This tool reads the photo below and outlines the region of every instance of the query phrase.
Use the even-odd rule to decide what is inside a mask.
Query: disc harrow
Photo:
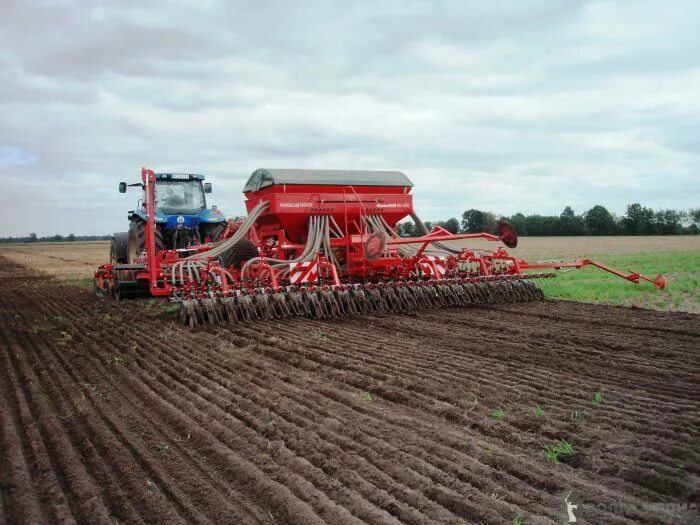
[[[288,287],[284,290],[260,289],[248,291],[237,291],[229,295],[214,291],[201,298],[194,297],[181,300],[181,316],[183,323],[192,327],[204,324],[225,322],[242,323],[258,320],[270,320],[291,317],[304,317],[318,319],[337,318],[354,315],[381,314],[439,308],[526,302],[543,300],[543,294],[534,279],[551,278],[555,273],[485,279],[468,282],[464,280],[384,283],[352,286],[335,289],[328,287]]]

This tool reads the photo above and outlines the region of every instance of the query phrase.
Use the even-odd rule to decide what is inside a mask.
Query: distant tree
[[[542,235],[549,236],[558,235],[560,230],[560,218],[557,216],[542,216],[542,229],[543,227]]]
[[[588,233],[592,235],[614,235],[616,232],[616,224],[614,218],[606,208],[601,205],[596,205],[585,213],[584,218],[585,223]]]
[[[72,233],[71,233],[67,236],[66,240],[70,242],[72,242],[76,241],[76,236]]]
[[[567,236],[570,235],[583,235],[585,232],[585,225],[582,217],[576,215],[572,208],[567,205],[560,215],[556,229],[558,234]]]
[[[491,232],[495,232],[496,228],[496,218],[493,213],[474,209],[471,209],[464,212],[462,216],[462,231],[466,233]]]
[[[682,225],[683,215],[682,213],[672,209],[668,209],[666,210],[658,210],[654,215],[654,225],[655,233],[662,235],[668,235],[677,234],[682,232]]]
[[[521,213],[517,213],[509,218],[507,217],[504,219],[509,222],[512,227],[518,235],[527,235],[526,224],[526,217]]]
[[[525,230],[527,231],[527,235],[534,236],[542,236],[544,233],[544,221],[542,216],[537,214],[532,215],[525,216]]]
[[[688,234],[694,235],[700,233],[700,208],[695,208],[693,209],[689,209],[685,212],[684,217],[684,225],[685,225],[683,233]]]
[[[614,229],[613,234],[616,235],[623,235],[625,232],[623,223],[622,218],[617,216],[615,213],[611,212],[611,216],[613,219],[614,225]]]
[[[577,235],[660,234],[700,234],[700,207],[685,211],[669,210],[660,210],[655,213],[650,209],[635,203],[627,206],[625,215],[619,218],[601,205],[595,206],[582,215],[577,215],[571,206],[566,206],[560,215],[545,215],[535,214],[527,216],[519,212],[509,217],[501,215],[500,219],[509,222],[518,235],[525,236]],[[470,233],[484,232],[496,233],[496,218],[493,213],[475,209],[469,209],[462,214],[461,229],[459,227],[458,220],[454,218],[438,221],[437,224],[453,233],[461,232]],[[398,224],[397,230],[402,237],[422,235],[411,220]],[[428,222],[424,224],[430,232],[434,223]]]
[[[405,221],[397,225],[397,232],[399,236],[406,237],[411,237],[416,236],[416,227],[414,223],[410,221]]]
[[[466,233],[475,233],[479,232],[484,231],[484,215],[482,211],[475,209],[469,209],[462,214],[462,230]]]
[[[454,234],[459,233],[460,229],[460,225],[459,220],[453,217],[445,221],[440,221],[438,224],[449,232]]]
[[[50,238],[50,241],[55,242],[62,242],[64,241],[64,237],[58,233]]]
[[[495,214],[488,212],[483,212],[484,227],[483,231],[496,234],[497,230],[497,222]]]
[[[37,242],[38,238],[36,233],[32,232],[29,236],[28,242]]]
[[[627,205],[626,214],[622,217],[621,221],[623,232],[629,235],[644,235],[651,234],[654,230],[654,212],[649,208],[644,207],[637,203]]]

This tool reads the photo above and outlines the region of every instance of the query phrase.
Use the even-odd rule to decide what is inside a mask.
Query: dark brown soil
[[[0,257],[0,523],[322,523],[510,523],[516,515],[530,523],[565,523],[567,493],[580,523],[696,523],[700,487],[700,359],[700,316],[556,302],[431,311],[330,321],[289,320],[188,330],[163,313],[163,303],[151,301],[116,302],[96,299],[83,289],[62,285]],[[565,439],[575,453],[554,463],[547,460],[543,448]],[[488,415],[497,407],[506,415],[498,422]],[[593,404],[595,392],[602,394],[602,404]]]

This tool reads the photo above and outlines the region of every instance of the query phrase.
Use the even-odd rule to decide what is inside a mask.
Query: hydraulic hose
[[[246,235],[257,219],[268,206],[270,204],[266,201],[261,201],[250,213],[236,233],[230,238],[217,245],[213,249],[206,252],[194,254],[184,259],[186,260],[203,260],[219,256],[231,249]]]
[[[412,219],[420,231],[424,235],[430,234],[424,224],[420,219],[415,212],[412,211],[410,215]],[[460,253],[460,250],[456,250],[439,242],[431,242],[430,244],[441,250],[441,251],[453,254],[457,254]]]
[[[298,257],[291,259],[285,259],[265,258],[265,260],[275,266],[284,264],[285,265],[292,263],[306,262],[312,258],[314,254],[318,252],[323,242],[323,233],[326,229],[328,221],[327,217],[311,216],[309,220],[309,233],[304,250]],[[262,259],[261,257],[255,257],[247,261],[243,266],[241,272],[244,276],[250,265]]]
[[[187,272],[190,282],[200,282],[199,270],[205,263],[205,261],[214,257],[218,257],[230,250],[246,235],[257,219],[270,204],[266,201],[261,201],[251,212],[246,218],[239,229],[233,236],[219,244],[207,252],[197,253],[187,257],[173,264],[171,271],[171,282],[174,287],[176,284],[176,279],[179,271],[180,284],[185,282],[185,272]]]

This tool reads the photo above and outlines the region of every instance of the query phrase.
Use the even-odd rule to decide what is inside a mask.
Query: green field
[[[666,290],[656,290],[651,283],[643,282],[637,285],[596,268],[590,267],[560,273],[556,278],[543,280],[539,283],[547,298],[587,302],[593,302],[667,310],[680,310],[700,313],[700,251],[675,251],[671,252],[642,252],[626,254],[604,255],[596,255],[596,260],[624,271],[630,270],[641,273],[653,279],[661,271],[668,279]]]

